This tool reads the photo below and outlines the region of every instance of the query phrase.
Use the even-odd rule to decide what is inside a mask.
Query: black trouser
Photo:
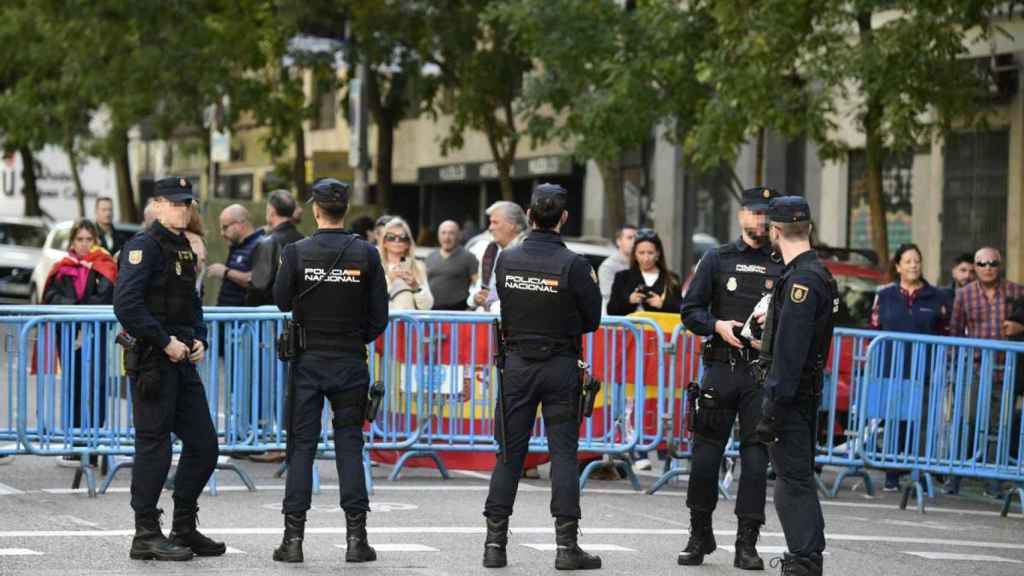
[[[139,393],[139,383],[133,383],[133,414],[136,440],[131,489],[132,495],[131,504],[136,513],[149,513],[156,509],[160,494],[167,477],[172,458],[171,435],[172,431],[182,441],[183,447],[175,478],[174,503],[186,507],[194,505],[214,470],[218,456],[218,437],[212,421],[204,387],[195,366],[187,361],[172,364],[162,351],[154,351],[141,369],[139,378],[149,386],[153,379],[159,379],[159,399],[143,400]]]
[[[291,399],[285,405],[291,416],[288,441],[286,490],[282,509],[284,513],[304,512],[311,507],[312,489],[312,469],[321,433],[321,421],[325,397],[330,401],[332,410],[337,471],[340,485],[340,506],[347,512],[354,513],[370,511],[363,466],[363,427],[368,393],[369,375],[365,358],[331,352],[308,351],[302,353],[291,367],[293,382]]]
[[[581,518],[577,467],[578,429],[579,369],[575,357],[555,356],[539,361],[526,360],[516,353],[510,353],[507,358],[502,384],[505,407],[505,418],[507,445],[505,458],[499,457],[491,478],[484,514],[489,517],[507,517],[512,515],[519,482],[528,450],[530,435],[534,426],[538,404],[542,407],[551,460],[551,474],[552,492],[550,510],[553,517]]]
[[[774,501],[790,553],[802,557],[825,550],[824,521],[818,496],[814,470],[815,458],[815,440],[818,400],[806,399],[795,403],[777,404],[775,408],[776,426],[779,440],[771,447],[771,458],[777,477],[775,485]]]
[[[74,377],[73,388],[69,391],[72,397],[71,427],[82,428],[85,423],[87,429],[97,430],[104,425],[106,416],[107,370],[106,342],[104,338],[95,349],[90,341],[74,351]],[[86,367],[84,361],[87,355],[91,366]],[[93,330],[93,338],[98,337]],[[86,354],[85,346],[89,348]],[[88,416],[83,420],[83,414]],[[106,335],[101,331],[102,337]]]
[[[704,378],[701,384],[702,390],[712,386],[717,390],[721,408],[716,410],[700,410],[701,416],[696,425],[691,472],[687,493],[687,507],[694,511],[713,512],[717,504],[719,471],[726,445],[738,413],[740,425],[740,455],[742,468],[735,510],[737,517],[756,521],[763,524],[765,520],[766,478],[768,455],[766,447],[755,440],[754,431],[762,415],[762,389],[755,381],[747,364],[742,362],[734,364],[713,361],[705,364]]]

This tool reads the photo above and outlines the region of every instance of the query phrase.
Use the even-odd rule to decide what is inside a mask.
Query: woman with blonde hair
[[[389,298],[389,308],[393,310],[430,310],[433,305],[433,297],[428,284],[425,266],[415,258],[415,243],[408,223],[400,217],[394,217],[387,222],[382,231],[382,235],[378,238],[382,261],[386,276]]]

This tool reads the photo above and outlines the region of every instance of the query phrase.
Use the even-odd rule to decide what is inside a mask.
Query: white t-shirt
[[[660,275],[660,271],[656,271],[654,272],[641,272],[644,280],[645,284],[649,287],[653,286],[657,281]]]

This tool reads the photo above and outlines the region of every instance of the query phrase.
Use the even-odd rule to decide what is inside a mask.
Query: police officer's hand
[[[179,362],[185,359],[189,353],[188,347],[174,336],[171,336],[171,339],[167,346],[165,346],[164,351],[172,362]]]
[[[198,364],[203,360],[205,353],[205,346],[201,340],[194,340],[192,348],[189,354],[189,360],[194,364]]]
[[[489,294],[489,290],[485,288],[481,288],[474,296],[474,303],[478,306],[483,306],[486,301]]]
[[[719,320],[715,322],[715,332],[728,344],[736,348],[741,349],[744,347],[743,343],[736,337],[733,331],[734,327],[742,328],[743,324],[737,321],[731,320]]]
[[[214,263],[208,266],[207,273],[207,277],[211,278],[226,279],[227,268],[224,264],[220,263]]]
[[[777,425],[778,423],[775,414],[775,406],[773,401],[766,395],[762,402],[762,415],[755,429],[756,440],[769,446],[778,440]]]

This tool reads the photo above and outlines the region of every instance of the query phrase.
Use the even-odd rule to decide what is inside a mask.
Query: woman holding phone
[[[406,221],[399,217],[393,217],[386,224],[379,239],[383,265],[386,276],[389,298],[389,310],[430,310],[434,300],[429,288],[425,266],[415,259],[415,247],[410,228]]]
[[[608,315],[626,315],[639,310],[677,314],[681,306],[681,284],[677,275],[669,270],[664,262],[662,242],[653,229],[644,228],[637,231],[630,260],[630,268],[619,272],[615,275],[607,308]]]

